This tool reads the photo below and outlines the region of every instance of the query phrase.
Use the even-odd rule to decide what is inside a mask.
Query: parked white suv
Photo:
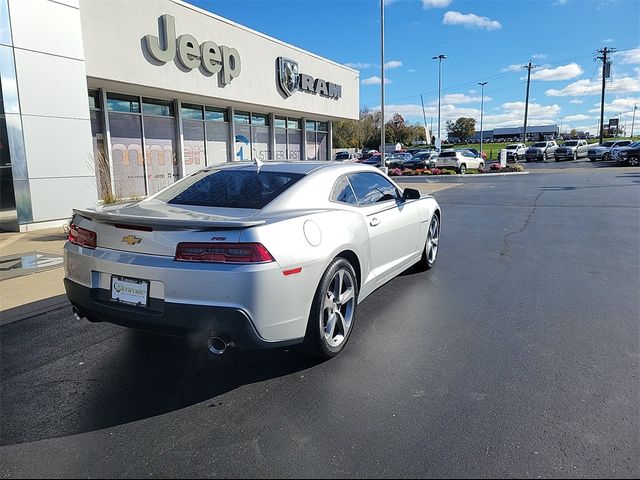
[[[518,162],[525,159],[525,153],[527,149],[526,145],[523,143],[518,143],[514,144],[506,145],[507,157],[507,161],[513,161]]]
[[[466,170],[470,168],[475,169],[484,169],[484,162],[482,158],[473,154],[473,153],[467,150],[443,150],[438,156],[436,160],[436,167],[456,170],[459,173],[464,174]]]
[[[589,148],[588,142],[585,140],[568,140],[562,145],[558,147],[555,151],[554,155],[557,162],[563,160],[576,160],[579,158],[587,156]]]

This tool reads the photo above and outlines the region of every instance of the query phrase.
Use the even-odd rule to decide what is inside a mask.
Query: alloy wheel
[[[329,283],[329,287],[325,295],[321,313],[322,317],[322,326],[324,338],[327,344],[334,348],[340,346],[346,339],[351,328],[353,320],[355,300],[355,282],[351,272],[345,269],[339,269]]]
[[[426,247],[427,251],[426,251],[428,263],[431,265],[435,262],[437,255],[439,243],[439,234],[440,228],[438,216],[434,215],[431,221],[429,228],[427,239]]]

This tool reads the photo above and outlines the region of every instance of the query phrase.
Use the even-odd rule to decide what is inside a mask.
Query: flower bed
[[[449,175],[456,174],[456,171],[449,169],[430,168],[413,170],[407,168],[403,169],[397,168],[393,168],[388,171],[390,176],[419,176],[442,175]],[[491,165],[489,170],[477,169],[467,169],[466,174],[470,175],[488,173],[498,173],[523,172],[524,168],[518,164],[501,167],[499,163],[495,163]]]

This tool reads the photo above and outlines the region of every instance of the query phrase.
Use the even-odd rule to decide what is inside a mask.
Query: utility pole
[[[427,130],[427,115],[424,111],[424,101],[422,98],[422,94],[420,94],[420,102],[422,105],[422,119],[424,122],[424,136],[429,137],[429,130]],[[428,141],[431,142],[431,138],[427,138]]]
[[[526,95],[525,108],[524,123],[523,134],[523,138],[522,143],[526,143],[527,128],[528,106],[529,98],[530,84],[531,70],[537,66],[532,65],[532,61],[529,61],[528,65],[524,66],[528,71],[527,82]]]
[[[605,93],[606,79],[609,75],[606,74],[610,72],[610,67],[607,61],[607,56],[612,53],[617,49],[610,49],[606,47],[597,51],[603,55],[596,58],[601,59],[603,63],[602,74],[602,85],[601,102],[600,125],[599,131],[600,131],[599,139],[599,143],[602,144],[603,142],[604,108],[605,98]]]
[[[445,55],[441,54],[431,58],[439,61],[439,79],[438,84],[439,88],[438,93],[438,133],[437,138],[440,142],[441,146],[441,95],[442,73],[442,60],[447,58]]]
[[[480,136],[480,155],[482,158],[483,148],[483,114],[484,92],[484,86],[489,82],[479,82],[481,83],[477,83],[481,86],[481,118],[480,131],[481,135]]]
[[[633,139],[634,127],[635,119],[635,115],[637,108],[637,103],[634,103],[634,108],[633,113],[631,130],[631,134],[630,138]]]
[[[381,12],[381,120],[381,164],[384,168],[386,166],[385,157],[385,117],[384,113],[385,93],[385,89],[384,85],[385,81],[384,70],[385,70],[384,63],[385,63],[384,56],[384,1],[380,0]]]

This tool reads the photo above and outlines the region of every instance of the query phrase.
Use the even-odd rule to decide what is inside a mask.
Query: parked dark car
[[[627,164],[630,166],[640,166],[640,141],[638,142],[634,142],[627,146],[613,148],[611,151],[611,157],[619,163],[623,164]]]
[[[437,152],[427,151],[423,151],[413,156],[413,158],[403,163],[402,167],[411,169],[426,168],[431,168],[435,167],[438,154]]]

